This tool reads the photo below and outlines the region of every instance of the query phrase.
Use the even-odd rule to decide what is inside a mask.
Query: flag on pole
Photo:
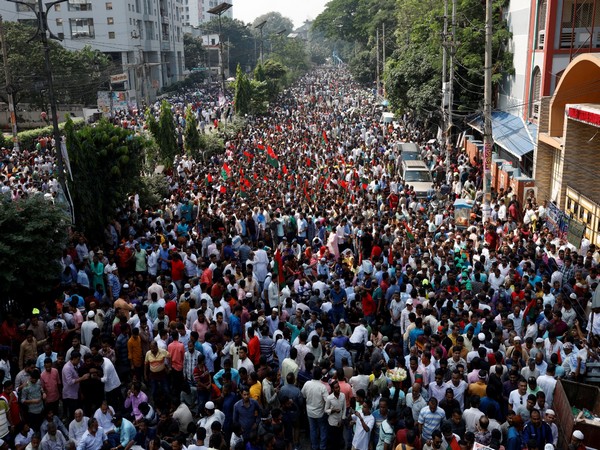
[[[326,145],[330,142],[328,140],[326,131],[323,131],[322,134],[322,139],[324,144]]]
[[[404,227],[406,231],[407,238],[411,241],[414,241],[415,239],[414,234],[413,234],[411,229],[408,225],[406,221],[404,223]]]

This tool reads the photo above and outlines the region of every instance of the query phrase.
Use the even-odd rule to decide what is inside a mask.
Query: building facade
[[[183,24],[187,27],[198,27],[212,20],[215,17],[207,11],[223,3],[228,3],[233,4],[233,0],[183,0]],[[233,18],[233,12],[231,8],[222,14],[223,17]]]
[[[62,40],[62,44],[66,49],[77,50],[89,46],[109,55],[127,76],[126,82],[113,88],[127,91],[130,103],[134,104],[153,100],[160,89],[182,79],[184,68],[183,27],[183,16],[184,8],[182,0],[69,0],[53,6],[48,14],[49,29]],[[27,23],[35,21],[35,15],[28,7],[5,0],[0,0],[4,20]],[[30,0],[33,4],[38,1]]]
[[[600,246],[600,185],[598,181],[600,174],[600,54],[586,52],[573,60],[564,71],[553,95],[542,97],[540,101],[540,111],[538,141],[536,148],[534,173],[539,199],[553,202],[572,219],[585,227],[585,236],[593,243]]]

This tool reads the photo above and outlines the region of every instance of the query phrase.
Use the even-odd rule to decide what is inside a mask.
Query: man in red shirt
[[[255,366],[259,366],[260,354],[260,342],[258,338],[255,334],[254,330],[251,326],[247,331],[249,340],[248,343],[248,356],[249,358]]]
[[[371,295],[367,290],[362,288],[358,288],[357,294],[361,300],[362,308],[365,319],[370,323],[374,321],[376,310],[376,305]]]
[[[168,317],[170,322],[175,321],[176,321],[177,317],[177,303],[174,299],[170,299],[166,304],[164,308],[165,313]]]
[[[170,356],[171,366],[171,385],[175,392],[180,392],[182,388],[184,378],[183,375],[183,370],[185,351],[184,345],[179,340],[179,332],[174,332],[171,334],[172,342],[168,345],[167,350]]]

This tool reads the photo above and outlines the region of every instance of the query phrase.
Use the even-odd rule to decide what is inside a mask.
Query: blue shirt
[[[238,317],[234,314],[232,314],[229,319],[229,326],[231,330],[232,336],[234,336],[238,334],[242,335],[242,330],[240,318]]]
[[[258,422],[260,415],[260,407],[257,401],[253,399],[249,399],[249,405],[244,405],[244,400],[239,400],[234,406],[233,423],[239,423],[243,432],[244,438],[247,439],[252,431],[253,426]]]
[[[124,418],[122,420],[121,426],[115,429],[119,432],[120,443],[124,448],[130,441],[134,441],[137,433],[135,427],[131,422]]]
[[[101,449],[104,443],[108,439],[102,427],[98,427],[98,429],[94,437],[89,431],[90,430],[86,430],[80,440],[77,446],[77,450],[97,450]]]

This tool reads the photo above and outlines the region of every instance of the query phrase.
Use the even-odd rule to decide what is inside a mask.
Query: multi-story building
[[[183,18],[182,20],[185,27],[197,27],[212,20],[215,17],[207,12],[207,11],[224,2],[233,4],[233,0],[182,0],[184,9],[183,12]],[[233,12],[231,8],[222,14],[222,17],[226,17],[233,18]]]
[[[533,173],[533,155],[536,144],[537,128],[540,117],[541,98],[552,96],[567,66],[577,55],[600,52],[600,0],[511,0],[504,13],[512,38],[508,48],[513,54],[514,74],[504,79],[499,88],[496,108],[493,114],[492,124],[497,157],[505,160],[530,177]],[[476,121],[472,125],[481,132],[481,121]]]
[[[53,6],[48,14],[49,30],[62,39],[62,43],[67,49],[78,50],[88,46],[107,54],[121,67],[122,73],[126,73],[128,81],[124,83],[123,89],[128,91],[130,103],[153,100],[159,89],[183,78],[184,62],[183,33],[182,25],[184,7],[181,0],[70,0]],[[26,6],[13,3],[6,0],[0,0],[3,17],[6,21],[35,22],[35,14]],[[37,4],[36,0],[25,1]],[[121,85],[113,88],[120,89]]]

